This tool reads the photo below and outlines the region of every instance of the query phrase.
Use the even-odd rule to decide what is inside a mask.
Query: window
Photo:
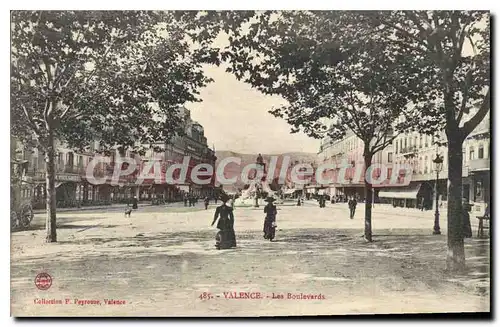
[[[474,160],[475,158],[475,151],[473,147],[471,147],[469,151],[469,160]]]
[[[479,159],[483,159],[484,155],[484,148],[482,144],[479,145],[478,153],[478,157]]]
[[[425,135],[425,147],[428,147],[428,137],[429,136]]]
[[[73,152],[69,152],[67,155],[67,160],[66,164],[69,166],[73,166],[74,164],[74,156]]]
[[[424,174],[428,173],[428,157],[426,156],[424,160],[425,163]]]
[[[392,152],[389,152],[388,155],[388,163],[392,163],[392,154],[393,156]]]
[[[405,138],[404,141],[404,149],[407,149],[407,138]]]
[[[418,143],[418,139],[415,135],[414,142],[414,147],[416,148]]]
[[[403,139],[400,139],[400,154],[403,150]]]
[[[397,155],[398,151],[398,143],[396,140],[395,147],[395,152]]]

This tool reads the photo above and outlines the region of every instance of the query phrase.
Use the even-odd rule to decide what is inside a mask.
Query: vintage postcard
[[[20,317],[66,316],[71,317],[209,317],[328,316],[368,314],[449,313],[467,312],[490,316],[490,168],[491,164],[490,99],[490,11],[39,11],[11,10],[10,129],[11,316]]]

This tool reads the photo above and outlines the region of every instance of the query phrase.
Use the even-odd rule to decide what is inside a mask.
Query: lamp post
[[[443,167],[443,158],[438,154],[436,154],[436,158],[433,161],[435,165],[436,176],[435,191],[436,195],[435,200],[435,216],[433,232],[434,235],[439,235],[441,234],[440,230],[439,219],[439,198],[438,187],[439,173],[442,171]]]

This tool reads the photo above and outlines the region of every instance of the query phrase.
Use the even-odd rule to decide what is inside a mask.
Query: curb
[[[98,210],[107,209],[123,209],[127,207],[126,205],[122,206],[110,206],[90,207],[70,208],[66,208],[56,209],[56,213],[65,212],[86,211]],[[39,209],[37,210],[33,210],[34,215],[35,214],[42,214],[46,212],[46,210],[44,209]],[[142,205],[139,205],[138,208],[145,207],[154,206],[151,204],[146,204]]]

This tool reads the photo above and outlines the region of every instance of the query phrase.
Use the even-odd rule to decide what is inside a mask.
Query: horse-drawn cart
[[[11,179],[11,209],[10,213],[11,227],[14,230],[27,228],[33,219],[33,210],[32,206],[34,194],[34,184],[27,180],[23,173],[20,178]]]

